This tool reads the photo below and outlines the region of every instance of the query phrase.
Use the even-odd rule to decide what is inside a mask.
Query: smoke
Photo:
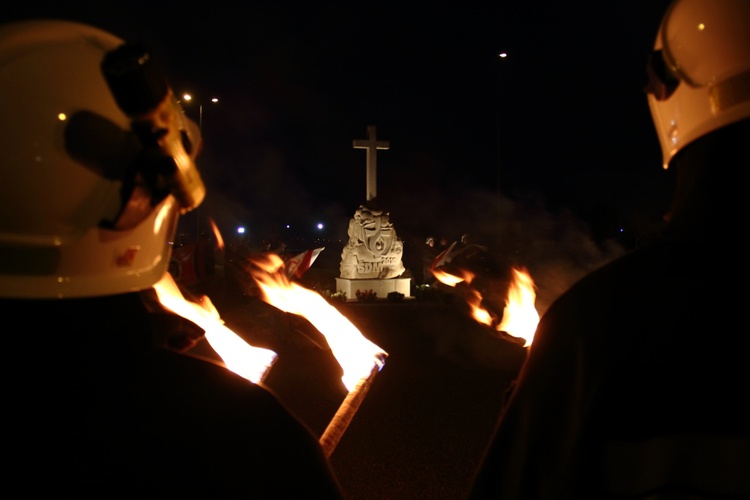
[[[459,239],[462,234],[469,234],[473,242],[486,247],[487,262],[483,263],[485,276],[477,276],[476,286],[493,308],[502,310],[512,267],[528,269],[537,289],[536,308],[542,315],[552,302],[583,276],[627,252],[626,248],[616,240],[598,241],[593,235],[590,226],[565,207],[549,209],[540,195],[533,193],[520,194],[513,197],[482,190],[471,190],[445,197],[438,202],[424,204],[425,199],[408,198],[394,201],[391,219],[400,236],[412,244],[405,246],[405,259],[414,262],[406,253],[421,250],[425,236],[448,236],[449,243]]]

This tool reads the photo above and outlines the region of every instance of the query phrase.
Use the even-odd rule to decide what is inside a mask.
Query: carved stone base
[[[370,279],[358,279],[336,278],[336,291],[346,293],[347,300],[356,299],[357,290],[365,291],[370,290],[376,293],[378,299],[387,299],[388,293],[393,292],[397,292],[403,294],[405,298],[411,297],[410,291],[411,287],[411,278]]]

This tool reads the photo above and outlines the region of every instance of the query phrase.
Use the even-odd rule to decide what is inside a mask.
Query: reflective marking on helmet
[[[750,71],[747,71],[726,80],[715,85],[710,88],[710,103],[712,112],[716,114],[740,103],[750,100]]]
[[[59,247],[17,245],[2,245],[0,248],[0,275],[5,276],[46,276],[53,275],[59,266],[61,258],[61,251]]]

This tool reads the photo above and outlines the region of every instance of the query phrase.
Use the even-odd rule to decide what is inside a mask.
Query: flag
[[[285,269],[289,279],[300,278],[311,266],[320,253],[326,247],[320,247],[322,248],[311,249],[289,258],[285,262]]]
[[[452,258],[451,253],[458,241],[454,241],[449,247],[438,255],[433,262],[430,269],[435,269],[445,264],[450,262]]]
[[[169,270],[173,277],[175,282],[182,286],[193,286],[199,283],[199,278],[197,273],[195,255],[196,246],[193,242],[186,244],[182,244],[173,248],[169,264]]]

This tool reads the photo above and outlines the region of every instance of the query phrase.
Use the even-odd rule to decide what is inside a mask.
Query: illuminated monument
[[[398,292],[409,298],[411,279],[401,277],[405,272],[403,261],[403,242],[398,238],[388,213],[376,206],[376,158],[377,150],[389,150],[389,141],[377,141],[376,136],[376,127],[371,125],[367,128],[368,138],[364,140],[353,140],[353,148],[367,149],[367,184],[366,203],[358,208],[349,223],[348,232],[349,239],[342,252],[340,270],[340,277],[336,278],[337,292],[344,292],[349,300],[355,298],[357,290],[365,292],[371,290],[376,293],[378,298],[386,298],[390,292]]]

